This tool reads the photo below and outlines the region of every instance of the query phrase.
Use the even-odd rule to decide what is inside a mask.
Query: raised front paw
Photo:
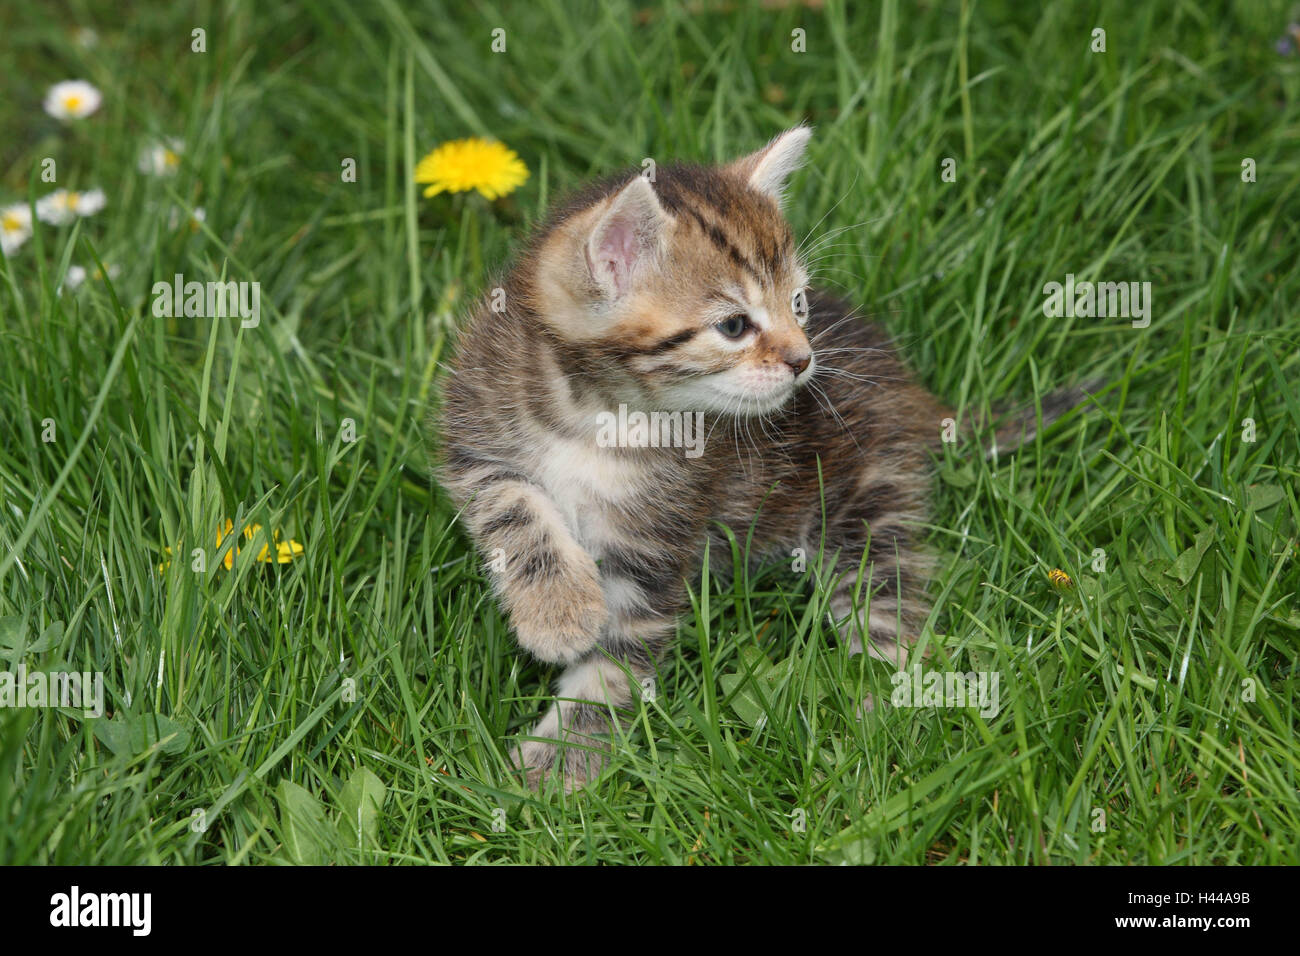
[[[548,662],[570,663],[580,658],[595,647],[608,614],[595,563],[588,558],[585,567],[581,562],[561,560],[550,553],[522,557],[520,566],[507,580],[504,597],[520,645],[537,657]]]

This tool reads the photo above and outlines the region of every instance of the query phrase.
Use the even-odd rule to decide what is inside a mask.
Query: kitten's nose
[[[783,356],[783,360],[792,370],[797,378],[808,367],[812,360],[812,356],[811,352],[797,352]]]

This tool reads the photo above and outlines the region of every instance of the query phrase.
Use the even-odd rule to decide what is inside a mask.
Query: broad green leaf
[[[825,863],[835,865],[868,865],[874,862],[876,858],[876,840],[871,838],[863,838],[854,840],[849,840],[834,849],[827,851],[823,857]]]
[[[21,655],[47,650],[61,640],[64,628],[63,621],[57,621],[48,626],[39,638],[23,646],[24,628],[24,618],[17,616],[0,617],[0,657],[11,662],[16,662]]]
[[[325,860],[327,844],[325,836],[325,818],[320,803],[304,788],[286,779],[281,781],[277,793],[284,846],[288,858],[291,862],[301,865],[321,865]]]
[[[955,469],[950,468],[944,469],[941,473],[942,480],[951,487],[966,488],[975,484],[976,480],[973,467],[969,462]]]
[[[762,652],[755,649],[756,653],[746,653],[742,651],[741,657],[745,667],[753,669],[725,675],[719,678],[720,686],[736,714],[750,727],[757,727],[766,717],[763,699],[770,699],[775,692],[779,681],[788,673],[790,664],[788,660],[772,666]],[[762,681],[761,694],[756,688],[755,681]]]
[[[137,715],[118,712],[111,720],[98,719],[91,725],[96,738],[106,747],[116,755],[134,756],[142,753],[161,741],[160,750],[165,753],[176,754],[187,750],[190,740],[190,733],[178,721],[163,715]]]
[[[1194,544],[1179,555],[1170,568],[1165,574],[1179,581],[1182,586],[1186,587],[1191,581],[1214,537],[1212,528],[1207,528],[1195,537]]]
[[[1281,486],[1268,484],[1257,484],[1248,487],[1246,493],[1247,506],[1250,510],[1258,512],[1269,508],[1277,504],[1285,498],[1285,490]]]
[[[386,789],[382,779],[363,766],[354,772],[342,790],[340,814],[338,825],[345,846],[357,847],[375,839],[378,827],[378,816],[385,799]]]
[[[1165,594],[1169,585],[1167,581],[1162,580],[1162,575],[1167,572],[1171,563],[1163,559],[1155,558],[1138,564],[1137,569],[1140,576],[1155,590],[1161,594]]]
[[[733,674],[721,675],[719,683],[733,710],[749,727],[755,727],[765,716],[764,708],[748,679],[744,674]]]

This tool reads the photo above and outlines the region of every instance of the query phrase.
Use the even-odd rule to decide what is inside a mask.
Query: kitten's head
[[[619,398],[669,410],[718,412],[743,416],[770,412],[784,405],[813,372],[815,360],[803,327],[808,311],[804,288],[809,280],[780,207],[785,180],[799,164],[811,130],[799,126],[780,135],[760,151],[724,166],[661,165],[653,174],[622,178],[577,201],[545,236],[535,256],[535,291],[539,315],[569,348],[601,360],[583,365],[608,369],[607,385],[620,393]]]

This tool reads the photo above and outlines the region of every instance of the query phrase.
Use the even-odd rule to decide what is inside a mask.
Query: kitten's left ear
[[[801,125],[781,133],[760,150],[729,164],[726,169],[778,203],[782,202],[786,181],[791,173],[802,164],[804,152],[812,133],[811,127]]]

